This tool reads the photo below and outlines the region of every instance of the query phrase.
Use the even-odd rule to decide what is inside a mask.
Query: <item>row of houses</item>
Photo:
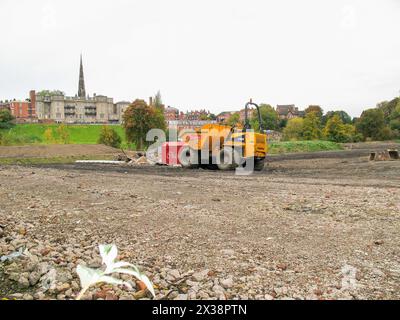
[[[36,92],[32,89],[29,93],[29,98],[23,101],[14,100],[10,101],[0,102],[0,109],[8,109],[16,119],[17,123],[22,123],[26,122],[33,123],[37,122],[44,123],[89,124],[121,124],[123,121],[123,114],[131,103],[127,101],[114,102],[113,98],[102,95],[98,95],[94,94],[92,97],[86,94],[82,57],[81,55],[79,75],[78,94],[74,96],[68,96],[59,91],[46,91]],[[161,106],[163,108],[165,117],[168,127],[172,127],[182,129],[196,128],[208,123],[220,123],[227,122],[232,115],[237,112],[223,112],[216,116],[203,109],[192,111],[182,112],[178,108]],[[290,119],[294,117],[303,116],[303,112],[293,105],[278,105],[276,110],[281,119]],[[244,122],[245,114],[245,109],[239,111],[240,120]],[[252,117],[255,110],[250,108],[248,117]],[[149,98],[149,105],[153,105],[153,99]]]
[[[122,101],[114,103],[112,98],[106,96],[93,94],[93,97],[86,96],[82,97],[78,96],[72,97],[67,96],[62,93],[49,93],[47,96],[42,93],[36,93],[33,89],[29,94],[29,99],[22,101],[15,100],[11,101],[0,102],[0,109],[8,109],[17,120],[18,124],[28,122],[33,123],[38,122],[45,123],[88,124],[121,124],[123,120],[123,114],[132,102],[126,101]],[[240,122],[245,120],[245,110],[238,111],[226,111],[215,116],[205,109],[192,111],[183,112],[176,108],[170,106],[166,107],[162,106],[164,110],[164,115],[168,126],[191,127],[205,124],[206,123],[226,123],[233,114],[239,113]],[[276,110],[280,118],[288,120],[297,117],[302,117],[306,114],[294,105],[278,105]],[[255,109],[249,109],[249,117],[253,116]],[[152,98],[149,98],[149,104],[152,105]]]
[[[305,115],[305,111],[298,110],[300,109],[294,105],[279,105],[276,107],[276,111],[278,115],[281,120],[289,120],[296,117],[304,117]],[[220,113],[217,117],[217,121],[220,122],[227,122],[231,116],[238,112],[236,111],[228,111]],[[243,122],[245,118],[245,111],[244,109],[240,111],[239,112],[239,119]],[[249,118],[253,117],[256,110],[254,109],[250,109],[249,112]]]

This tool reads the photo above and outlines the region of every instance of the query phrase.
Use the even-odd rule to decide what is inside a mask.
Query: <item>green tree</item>
[[[130,143],[134,143],[139,150],[143,150],[149,144],[146,140],[146,135],[151,129],[155,129],[166,130],[166,125],[164,116],[161,110],[148,106],[146,102],[142,100],[137,99],[131,104],[125,112],[123,116],[124,127],[127,141]]]
[[[339,114],[335,114],[334,116],[329,119],[325,127],[323,132],[326,139],[331,141],[343,143],[346,142],[353,142],[355,139],[355,127],[351,124],[344,124]]]
[[[299,117],[295,117],[297,118],[290,119],[287,123],[286,127],[283,130],[283,135],[285,140],[298,140],[302,139],[303,128],[304,124],[304,119]]]
[[[303,127],[303,131],[302,135],[305,140],[316,140],[320,139],[322,135],[321,126],[321,121],[319,115],[319,113],[315,112],[309,112],[304,119]]]
[[[361,116],[359,120],[357,121],[356,126],[358,132],[363,135],[364,139],[368,139],[379,140],[381,139],[384,132],[385,126],[384,111],[378,107],[373,109],[369,109],[364,111]]]
[[[232,114],[227,121],[227,123],[229,126],[236,127],[236,126],[241,124],[240,118],[240,114],[237,112],[233,114]]]
[[[327,124],[328,120],[332,118],[333,116],[338,115],[344,124],[352,124],[352,119],[350,115],[344,111],[340,110],[342,111],[330,111],[326,113],[327,114],[322,117],[322,124],[325,126]]]
[[[386,124],[389,124],[392,119],[393,121],[393,117],[395,117],[397,107],[400,106],[400,98],[396,98],[390,101],[384,101],[380,103],[377,104],[377,108],[383,112],[384,114],[384,119]]]
[[[263,128],[269,130],[278,130],[279,128],[280,121],[279,116],[275,109],[271,106],[267,104],[260,104],[260,111]],[[255,130],[259,130],[259,124],[258,115],[257,111],[253,113],[251,120],[252,129],[253,127]]]
[[[36,93],[39,96],[45,97],[46,96],[56,96],[65,95],[65,93],[63,91],[59,90],[43,90]]]
[[[14,124],[13,122],[15,119],[12,115],[10,111],[7,109],[3,109],[1,110],[0,111],[0,129],[8,129],[15,125]]]
[[[101,129],[100,134],[98,140],[98,144],[102,144],[108,146],[116,148],[119,148],[121,144],[121,138],[118,134],[114,128],[104,125]]]
[[[280,119],[279,122],[279,128],[282,130],[286,127],[288,123],[288,119]]]
[[[400,98],[399,101],[396,107],[392,112],[390,115],[389,120],[390,120],[389,125],[391,129],[392,130],[394,131],[394,135],[397,137],[399,137],[400,133]]]
[[[320,106],[316,105],[312,105],[308,107],[305,111],[306,115],[310,113],[316,113],[317,117],[322,118],[323,114],[324,113],[322,108]]]
[[[389,127],[390,126],[385,126],[379,133],[377,137],[377,140],[382,140],[380,141],[389,140],[395,137],[395,132],[392,131]]]

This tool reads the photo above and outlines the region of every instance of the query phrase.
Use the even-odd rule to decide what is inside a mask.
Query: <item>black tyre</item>
[[[179,153],[178,157],[182,167],[189,169],[195,169],[199,168],[199,161],[198,152],[187,146],[188,147],[183,147]]]
[[[263,170],[265,166],[265,159],[255,159],[254,166],[254,170],[257,171],[263,171]]]
[[[219,158],[217,159],[217,163],[218,169],[222,170],[223,171],[234,170],[239,165],[240,161],[240,156],[237,151],[230,147],[226,147],[221,150],[219,154]]]

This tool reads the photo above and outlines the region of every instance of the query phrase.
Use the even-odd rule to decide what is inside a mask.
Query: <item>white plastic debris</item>
[[[24,255],[24,248],[21,247],[19,250],[8,255],[3,255],[5,256],[0,257],[0,261],[3,263],[7,261],[11,261],[20,257]]]
[[[115,164],[117,165],[124,164],[127,162],[121,161],[115,161],[97,160],[78,160],[74,163],[89,164]]]

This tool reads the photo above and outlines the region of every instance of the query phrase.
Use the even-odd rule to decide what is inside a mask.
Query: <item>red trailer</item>
[[[178,157],[180,150],[184,147],[185,143],[186,142],[167,142],[162,145],[162,164],[170,166],[176,165],[180,165],[181,164]]]

